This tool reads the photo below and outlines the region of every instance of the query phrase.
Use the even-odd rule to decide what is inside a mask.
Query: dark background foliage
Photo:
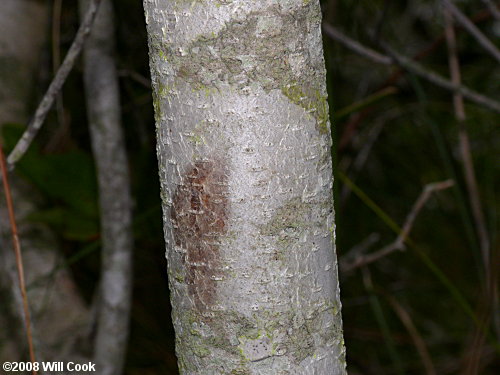
[[[390,227],[390,219],[401,226],[425,184],[453,178],[455,187],[434,194],[422,209],[411,231],[412,244],[403,252],[396,252],[368,265],[349,272],[341,269],[340,278],[349,374],[416,374],[429,373],[417,342],[424,346],[438,374],[473,373],[466,370],[477,365],[480,374],[500,374],[499,342],[490,323],[486,328],[487,334],[483,341],[474,341],[479,323],[486,320],[483,307],[492,302],[492,295],[485,294],[485,273],[481,258],[476,228],[464,179],[458,140],[458,125],[454,115],[451,93],[404,72],[399,79],[387,84],[398,67],[378,65],[355,54],[324,36],[334,143],[335,185],[338,257],[346,261],[367,238],[373,240],[365,252],[374,252],[393,241],[397,235]],[[149,75],[147,41],[141,0],[122,0],[115,3],[122,111],[133,184],[135,249],[134,298],[126,374],[177,374],[171,322],[155,150],[155,132]],[[54,110],[32,149],[18,166],[18,173],[35,186],[45,203],[30,219],[50,224],[57,234],[70,268],[82,293],[89,303],[99,276],[99,233],[96,183],[83,98],[82,68],[80,64],[70,76],[63,90],[67,127],[60,126]],[[448,61],[442,12],[438,0],[392,2],[387,0],[366,1],[326,0],[322,2],[325,22],[373,49],[380,50],[380,42],[387,43],[407,57],[429,49],[421,64],[448,77]],[[498,208],[500,126],[498,114],[466,101],[467,126],[481,199],[492,249],[492,264],[499,265]],[[498,100],[500,75],[497,62],[463,29],[456,29],[463,84]],[[492,41],[500,37],[500,21],[494,19],[482,1],[461,1],[458,5]],[[74,2],[64,2],[61,24],[61,53],[68,49],[78,25],[77,9]],[[44,65],[40,68],[39,97],[50,80],[51,58],[48,45]],[[5,144],[12,146],[23,128],[13,124],[4,129]],[[367,106],[362,100],[388,86],[393,88]],[[350,191],[343,176],[354,182],[360,191]],[[366,161],[359,164],[360,155],[366,155]]]

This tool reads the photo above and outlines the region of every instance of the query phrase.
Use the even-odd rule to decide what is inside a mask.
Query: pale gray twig
[[[500,61],[500,50],[478,29],[457,7],[449,0],[442,0],[446,8],[452,13],[454,17],[460,25],[470,33],[485,50],[489,52],[499,63]]]
[[[99,193],[99,203],[101,223],[102,249],[101,278],[98,291],[99,295],[97,309],[97,327],[95,341],[94,360],[100,375],[122,375],[124,366],[129,327],[129,318],[131,309],[133,232],[132,225],[132,202],[124,133],[122,126],[118,74],[114,57],[115,51],[113,10],[111,0],[102,0],[92,31],[84,49],[84,73],[85,93],[93,154],[96,162]],[[80,0],[80,7],[82,18],[87,11],[89,0]]]
[[[376,252],[366,255],[360,257],[350,264],[344,266],[343,271],[348,272],[376,261],[398,250],[404,250],[404,243],[407,239],[416,218],[418,214],[432,194],[437,191],[443,190],[453,186],[454,182],[449,180],[425,185],[422,192],[413,206],[407,217],[403,226],[395,241]]]
[[[389,46],[382,44],[387,52],[390,56],[383,55],[368,48],[362,45],[343,34],[332,26],[327,24],[323,24],[323,28],[327,35],[331,37],[353,51],[377,63],[386,65],[391,62],[395,63],[410,72],[440,87],[453,92],[460,92],[464,97],[471,101],[481,105],[500,114],[500,102],[491,99],[463,85],[456,85],[442,76],[432,71],[426,69],[414,61],[392,50]]]
[[[339,259],[339,262],[341,271],[344,271],[345,268],[349,266],[349,264],[365,254],[372,246],[380,240],[380,235],[377,233],[371,233],[369,236],[359,243],[355,245],[345,254]]]
[[[455,116],[459,127],[458,131],[459,135],[460,150],[464,171],[464,175],[473,216],[480,244],[483,261],[488,281],[490,270],[490,250],[489,237],[485,222],[472,157],[470,142],[466,125],[466,114],[461,92],[455,92],[453,98]],[[456,41],[451,12],[451,8],[447,7],[444,9],[445,27],[445,33],[447,42],[449,66],[452,82],[456,85],[460,85],[461,79],[460,66],[456,49]]]
[[[483,2],[487,5],[490,12],[497,21],[500,21],[500,11],[497,7],[496,4],[492,3],[494,2],[490,0],[483,0]]]
[[[393,64],[392,58],[381,54],[371,49],[348,37],[327,23],[323,23],[323,29],[328,36],[346,46],[353,51],[377,63],[385,65],[389,65]]]
[[[427,375],[436,375],[436,370],[431,358],[425,342],[422,337],[419,333],[410,315],[406,309],[391,295],[385,292],[384,295],[388,300],[391,305],[403,324],[408,332],[421,358]]]
[[[460,92],[463,96],[471,101],[481,105],[500,114],[500,102],[496,101],[477,92],[463,85],[457,85],[440,75],[432,71],[426,69],[419,64],[406,57],[399,54],[386,45],[385,48],[387,52],[394,60],[397,64],[401,66],[406,70],[440,87],[453,92]]]
[[[485,277],[487,288],[492,305],[493,313],[493,322],[497,336],[500,331],[500,318],[496,312],[498,308],[498,301],[494,290],[491,286],[494,282],[494,273],[492,273],[491,260],[491,246],[479,192],[472,156],[469,138],[466,123],[466,114],[461,93],[455,93],[453,98],[455,114],[459,127],[458,131],[459,135],[460,151],[463,165],[464,173],[472,214],[475,224],[475,228],[479,239],[479,243],[485,272]],[[453,24],[453,20],[450,8],[445,7],[444,11],[445,25],[445,33],[447,42],[450,73],[452,80],[455,84],[460,84],[461,78],[460,66],[457,51],[455,34]],[[478,332],[477,340],[485,338]],[[475,361],[471,359],[470,364],[478,361],[477,356]],[[481,346],[477,341],[472,346]],[[480,355],[476,351],[475,355]]]
[[[38,106],[24,133],[8,157],[7,162],[9,168],[12,169],[17,161],[22,157],[29,147],[34,138],[40,129],[57,95],[60,91],[63,85],[83,47],[84,42],[90,32],[101,0],[91,0],[88,10],[79,28],[71,46],[62,64],[59,68],[47,91]]]

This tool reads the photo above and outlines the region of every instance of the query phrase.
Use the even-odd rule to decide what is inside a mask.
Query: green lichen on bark
[[[306,314],[293,308],[283,311],[266,310],[254,315],[255,324],[259,329],[257,335],[247,335],[243,337],[247,339],[268,338],[273,348],[271,356],[287,356],[297,364],[303,361],[305,358],[314,356],[316,348],[328,346],[328,344],[334,342],[337,337],[342,337],[341,332],[340,320],[337,319],[338,310],[327,303],[322,304],[318,303],[313,309]],[[327,320],[331,321],[332,325],[330,329],[325,329],[324,322],[324,315],[328,316]],[[343,353],[343,341],[339,339],[338,346],[338,351]]]
[[[274,259],[284,261],[290,248],[300,237],[301,233],[308,230],[314,226],[321,227],[322,224],[314,213],[314,203],[309,203],[303,202],[301,197],[295,197],[276,210],[276,212],[268,222],[260,226],[260,234],[275,238],[276,244],[276,249],[274,253]]]
[[[164,60],[168,60],[175,72],[176,79],[189,83],[194,90],[204,90],[208,95],[215,90],[225,90],[229,86],[244,94],[252,87],[261,87],[266,91],[279,90],[293,103],[300,106],[315,119],[318,131],[323,134],[328,133],[328,110],[326,93],[323,85],[324,77],[324,62],[312,49],[309,38],[297,38],[297,35],[312,35],[316,32],[319,38],[320,14],[317,2],[305,1],[302,6],[290,11],[283,11],[279,5],[273,5],[262,11],[251,12],[245,19],[235,19],[227,23],[219,32],[201,35],[187,45],[174,48],[170,45],[156,45],[157,53]]]
[[[159,82],[159,83],[157,86],[157,90],[158,94],[157,94],[160,99],[165,99],[173,88],[170,85]]]
[[[231,4],[234,0],[172,0],[173,3],[179,8],[187,6],[191,7],[197,4],[201,4],[205,3],[209,1],[213,1],[214,2],[216,7],[220,7],[222,6]]]
[[[235,311],[215,311],[211,314],[202,314],[196,310],[192,310],[179,316],[175,317],[181,320],[180,325],[185,328],[177,331],[176,344],[179,365],[183,373],[189,373],[194,370],[192,358],[204,358],[213,354],[224,357],[220,369],[226,371],[220,373],[229,375],[242,374],[248,374],[253,359],[247,357],[242,347],[246,342],[261,339],[266,341],[273,347],[268,357],[285,356],[298,365],[306,358],[315,356],[317,348],[335,345],[343,361],[345,355],[337,304],[318,301],[309,311],[299,311],[293,308],[284,311],[268,310],[262,310],[247,316]],[[324,321],[331,321],[330,328],[325,329]]]
[[[344,353],[341,324],[336,312],[331,307],[317,308],[311,312],[304,319],[304,314],[300,315],[294,314],[289,317],[287,335],[283,345],[296,362],[299,363],[308,357],[315,355],[315,348],[329,346],[332,344],[337,345],[338,353]],[[328,329],[324,328],[322,314],[326,314],[333,325]]]
[[[314,354],[314,341],[312,337],[307,324],[305,324],[295,329],[294,329],[289,337],[288,348],[290,350],[291,354],[296,362],[299,363],[306,358]]]
[[[178,330],[176,336],[176,348],[179,361],[187,372],[191,370],[190,366],[193,356],[201,358],[208,356],[215,350],[219,352],[224,352],[225,359],[229,359],[241,368],[246,361],[238,347],[238,342],[237,337],[245,336],[257,332],[255,324],[247,317],[242,314],[232,311],[227,312],[223,311],[215,311],[211,314],[203,314],[196,310],[192,310],[177,317],[180,321],[179,327],[189,327],[188,330]]]
[[[273,237],[275,241],[275,250],[273,254],[273,259],[278,261],[284,261],[290,251],[290,247],[297,242],[304,231],[308,231],[312,227],[316,227],[320,228],[324,225],[325,217],[320,212],[322,206],[329,205],[330,201],[320,205],[318,209],[315,208],[318,203],[312,202],[303,202],[301,197],[296,197],[284,203],[281,207],[279,207],[269,221],[259,227],[261,235]]]
[[[190,83],[197,85],[218,87],[224,84],[229,84],[241,89],[255,82],[267,90],[279,88],[284,83],[297,80],[289,64],[289,59],[294,57],[292,53],[304,53],[306,46],[300,45],[293,48],[292,43],[300,44],[288,30],[295,28],[300,32],[307,33],[307,28],[305,15],[280,13],[276,7],[271,7],[268,12],[251,12],[245,20],[234,20],[230,22],[217,34],[202,35],[187,46],[184,53],[177,51],[172,55],[173,65],[177,67],[178,76]]]
[[[200,111],[210,107],[212,99],[217,104],[219,92],[240,96],[268,93],[278,103],[279,109],[296,114],[303,110],[299,121],[312,125],[315,119],[317,132],[311,135],[315,145],[322,146],[328,132],[328,110],[326,92],[324,86],[324,64],[315,41],[319,35],[320,21],[319,3],[306,0],[290,6],[281,6],[287,1],[275,2],[267,9],[252,12],[244,16],[237,14],[218,31],[192,38],[192,28],[185,32],[187,13],[180,14],[176,22],[183,22],[180,37],[165,38],[173,30],[162,31],[154,43],[150,42],[154,73],[170,86],[157,85],[154,102],[158,118],[169,124],[170,106],[186,105],[186,110]],[[315,301],[311,307],[306,296],[310,289],[295,280],[273,279],[278,291],[283,285],[297,290],[298,298],[290,297],[292,304],[268,309],[265,302],[266,289],[251,302],[252,296],[235,294],[220,293],[214,304],[203,311],[191,307],[192,300],[183,297],[188,281],[182,274],[181,265],[170,264],[175,293],[174,298],[181,302],[173,312],[181,374],[197,373],[239,375],[254,373],[267,359],[284,368],[293,362],[300,368],[304,359],[323,353],[328,343],[341,340],[336,328],[340,321],[334,309],[330,310],[335,323],[328,325],[326,305]],[[328,235],[325,210],[321,193],[315,202],[303,201],[301,195],[284,203],[267,222],[259,226],[257,235],[264,246],[275,245],[277,262],[272,265],[277,270],[276,275],[293,261],[295,248],[299,248],[301,256],[310,250],[308,243],[300,240],[310,238],[320,231]],[[202,121],[198,117],[182,129],[182,143],[195,151],[203,149],[202,143],[212,144],[208,128],[219,125]],[[240,269],[234,266],[234,259],[223,253],[218,267],[228,269],[218,287],[232,286],[233,278],[241,277]],[[265,340],[272,359],[256,358],[246,355],[243,343]],[[198,11],[208,5],[200,0],[174,0],[173,15],[179,8]],[[307,156],[317,157],[318,170],[328,164],[329,151],[307,150]],[[251,243],[244,251],[262,251],[258,244]],[[228,231],[226,239],[239,237]],[[200,363],[207,366],[200,371]],[[304,272],[299,266],[297,272]]]
[[[321,134],[328,134],[328,121],[329,117],[328,108],[327,96],[322,94],[320,90],[314,88],[309,85],[302,86],[297,83],[284,86],[281,90],[283,94],[289,98],[294,103],[300,106],[308,113],[315,118],[317,122],[316,125]]]
[[[304,203],[300,197],[296,197],[285,203],[282,207],[278,208],[276,212],[269,222],[261,226],[260,231],[261,234],[267,236],[290,236],[292,231],[294,232],[298,230],[304,230],[309,227],[312,223],[307,224],[307,215],[310,210],[310,204]]]
[[[245,368],[238,368],[231,371],[230,375],[251,375],[251,371]]]
[[[161,117],[162,117],[160,97],[156,91],[153,91],[152,95],[153,99],[154,116],[155,120],[156,127],[158,127],[160,125]]]

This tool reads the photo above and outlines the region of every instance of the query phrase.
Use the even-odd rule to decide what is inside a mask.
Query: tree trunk
[[[100,375],[119,375],[123,373],[128,336],[132,289],[132,251],[133,247],[132,202],[124,133],[122,129],[118,74],[115,62],[115,47],[113,9],[111,0],[102,0],[90,35],[85,45],[84,54],[84,76],[86,100],[93,154],[96,162],[99,192],[102,240],[102,254],[101,279],[99,287],[97,332],[93,357]],[[82,20],[88,8],[89,0],[79,0]]]
[[[342,331],[336,257],[334,249],[334,220],[332,190],[331,142],[320,27],[321,15],[318,0],[248,1],[161,1],[143,0],[148,31],[157,133],[157,147],[173,317],[180,371],[184,374],[345,374],[345,353]]]

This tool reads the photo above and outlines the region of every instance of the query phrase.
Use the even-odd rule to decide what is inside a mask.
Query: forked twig
[[[0,167],[1,171],[9,218],[12,234],[14,249],[16,260],[19,281],[19,285],[22,298],[26,330],[30,359],[32,363],[36,362],[31,326],[31,322],[24,275],[24,270],[21,251],[21,247],[19,239],[12,201],[5,157],[4,155],[2,146],[0,144]],[[32,372],[35,375],[38,373],[33,369]]]
[[[62,64],[59,68],[47,91],[38,106],[24,133],[8,157],[7,162],[9,169],[13,168],[15,164],[25,153],[43,124],[46,117],[57,95],[60,91],[63,85],[83,47],[85,41],[89,34],[97,12],[101,0],[91,0],[88,10],[82,23],[79,28],[71,46]]]
[[[376,252],[366,255],[360,257],[350,264],[345,265],[343,269],[344,272],[348,272],[376,261],[398,250],[404,250],[404,244],[407,239],[416,218],[418,214],[432,194],[437,191],[443,190],[453,186],[454,182],[450,180],[425,185],[422,192],[414,204],[406,219],[404,224],[395,241]]]
[[[350,262],[352,262],[364,254],[375,244],[380,240],[380,235],[377,233],[372,233],[364,239],[359,243],[355,245],[339,258],[339,263],[341,270],[346,269]]]
[[[337,147],[339,151],[345,148],[349,143],[356,129],[364,118],[365,120],[375,108],[373,105],[365,108],[359,113],[352,117],[348,122],[343,133],[340,137],[338,141]],[[442,34],[435,38],[433,42],[412,56],[412,60],[418,61],[429,55],[443,43],[445,39],[444,32]],[[400,68],[394,71],[379,87],[377,91],[381,90],[387,87],[395,85],[404,74],[404,70],[400,65]],[[475,14],[470,19],[476,24],[489,18],[492,16],[492,10],[481,11]],[[378,37],[375,42],[379,43],[380,39]],[[490,0],[483,0],[491,2]]]
[[[500,63],[500,51],[479,29],[449,0],[442,0],[446,9],[448,9],[452,14],[457,22],[474,37],[479,44],[493,57]]]

